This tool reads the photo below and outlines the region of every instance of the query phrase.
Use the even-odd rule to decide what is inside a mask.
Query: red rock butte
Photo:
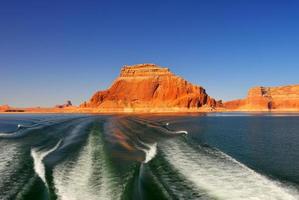
[[[89,108],[96,112],[177,112],[200,111],[209,111],[213,110],[221,105],[221,101],[217,101],[209,96],[207,94],[203,87],[192,84],[180,77],[172,73],[168,68],[164,68],[153,64],[137,64],[139,65],[128,66],[124,66],[121,70],[119,77],[115,80],[110,88],[106,90],[96,92],[89,101],[80,105],[81,109]]]
[[[229,110],[246,111],[299,111],[299,85],[288,85],[290,86],[272,87],[255,87],[250,89],[248,93],[247,98],[238,100],[230,101],[224,103],[224,107]]]

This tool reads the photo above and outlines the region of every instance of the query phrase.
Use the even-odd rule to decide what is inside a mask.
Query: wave
[[[143,142],[140,140],[138,140],[142,145],[146,147],[147,148],[143,148],[138,145],[135,145],[136,148],[144,152],[145,154],[145,158],[143,162],[143,163],[147,163],[154,158],[157,153],[157,144],[156,142],[152,144],[148,144]]]
[[[186,134],[187,136],[188,132],[184,130],[179,130],[181,131],[172,131],[176,134]],[[170,124],[168,121],[166,124],[167,129]]]
[[[70,118],[62,118],[50,120],[42,120],[38,121],[31,125],[27,125],[19,124],[16,125],[16,130],[8,132],[0,132],[0,138],[7,139],[12,138],[12,139],[24,136],[25,135],[30,131],[42,129],[46,127],[55,125],[69,121],[79,117],[72,117]]]
[[[29,126],[21,125],[23,124],[19,124],[18,123],[17,128],[15,131],[0,133],[0,138],[8,139],[9,138],[15,138],[23,136],[30,131],[44,128],[45,127],[50,125],[44,124],[45,125],[40,124],[36,124]]]
[[[190,181],[195,189],[204,190],[211,198],[228,199],[275,199],[294,200],[299,198],[299,195],[297,190],[260,174],[240,163],[231,157],[217,150],[200,147],[197,149],[191,147],[185,142],[181,140],[169,140],[164,142],[161,149],[165,157],[172,166],[174,168],[189,181]]]
[[[15,163],[13,162],[16,156],[14,155],[18,154],[18,145],[16,144],[4,144],[0,143],[1,144],[0,151],[0,172],[1,176],[5,175],[5,171],[10,167],[12,168],[15,166],[8,166]]]
[[[20,188],[23,182],[19,180],[14,182],[12,185],[10,181],[14,176],[15,171],[19,168],[20,163],[18,159],[17,159],[20,155],[19,148],[20,148],[18,144],[9,144],[1,143],[0,141],[0,172],[1,176],[0,181],[0,193],[2,194],[0,198],[8,199],[9,195]],[[9,188],[6,187],[9,185]]]
[[[86,199],[92,200],[99,199],[119,199],[122,193],[121,188],[121,184],[118,183],[118,177],[113,175],[110,168],[109,163],[107,160],[107,155],[105,154],[104,145],[102,140],[98,132],[91,132],[88,138],[85,146],[81,149],[77,158],[75,159],[69,159],[55,166],[53,174],[54,183],[55,191],[59,199],[63,200],[67,200]]]
[[[29,180],[35,173],[27,166],[30,166],[32,161],[30,154],[28,157],[27,151],[24,151],[24,147],[21,143],[6,142],[2,140],[0,143],[0,172],[1,176],[0,181],[0,199],[23,199],[18,197],[23,195],[23,190],[33,182]]]
[[[58,148],[62,142],[62,140],[60,140],[56,145],[47,151],[38,151],[40,150],[36,148],[32,148],[31,151],[31,155],[33,159],[34,163],[34,169],[36,174],[40,177],[47,187],[49,187],[48,186],[45,175],[45,167],[43,162],[44,158],[50,154],[51,153],[58,149]]]
[[[66,132],[64,137],[63,140],[64,141],[61,147],[62,149],[65,148],[70,145],[74,144],[76,141],[81,140],[83,135],[87,134],[87,132],[85,130],[92,121],[92,120],[88,119],[90,120],[82,119],[80,119],[75,121],[75,123],[71,124],[70,123],[71,130]]]
[[[44,192],[48,189],[49,194],[62,200],[91,199],[146,199],[152,196],[154,190],[156,195],[166,199],[279,199],[288,200],[299,199],[299,194],[297,189],[258,173],[224,153],[207,145],[200,146],[189,143],[188,137],[180,136],[189,132],[181,130],[177,131],[171,130],[173,121],[156,122],[138,118],[122,118],[121,120],[103,121],[107,124],[100,124],[101,120],[95,121],[95,118],[84,119],[80,118],[54,127],[49,130],[45,129],[42,135],[38,134],[18,141],[15,146],[8,151],[0,145],[4,153],[0,157],[10,161],[11,165],[0,161],[0,172],[11,167],[15,172],[15,165],[22,165],[14,161],[23,159],[23,155],[27,155],[29,164],[33,163],[34,172],[30,169],[30,173],[19,187],[9,187],[2,197],[12,191],[21,191],[25,183],[32,179],[32,183],[26,186],[31,193],[37,193],[34,184],[38,184],[42,181],[47,189],[43,188]],[[5,185],[5,179],[9,180],[14,174],[10,172],[9,176],[0,179],[0,185]],[[18,131],[27,130],[35,127],[25,127],[20,125]],[[15,159],[4,158],[10,156],[15,156],[15,152],[21,154]],[[55,145],[47,146],[50,140],[58,141]],[[3,140],[7,146],[12,144],[12,140]],[[47,159],[45,164],[45,159],[55,151],[55,156]],[[30,154],[26,151],[20,148],[31,149]],[[40,146],[30,148],[34,144]],[[25,174],[20,170],[21,177]],[[0,187],[1,193],[5,191]],[[17,179],[18,184],[22,181]]]
[[[174,136],[183,134],[187,134],[189,133],[185,130],[178,130],[180,131],[173,130],[169,128],[170,122],[163,123],[159,122],[156,122],[151,120],[139,118],[135,118],[131,120],[134,121],[140,124],[141,125],[154,129],[158,131],[163,134],[166,134],[168,136]]]

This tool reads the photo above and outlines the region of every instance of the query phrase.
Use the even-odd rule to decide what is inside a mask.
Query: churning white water
[[[143,142],[139,140],[140,143],[146,147],[147,148],[142,148],[136,145],[136,147],[140,150],[142,150],[145,154],[145,158],[143,162],[146,163],[147,163],[155,157],[157,153],[157,143],[149,144]]]
[[[118,199],[121,194],[121,191],[116,191],[119,189],[112,184],[113,178],[110,177],[110,173],[107,164],[105,160],[105,154],[103,150],[103,144],[99,137],[90,133],[88,140],[86,144],[80,152],[76,160],[68,160],[62,163],[55,167],[53,174],[55,190],[59,199],[64,200],[79,200],[86,199],[90,200],[103,199],[103,200],[110,199]]]
[[[233,200],[246,199],[262,200],[269,199],[273,200],[277,199],[282,200],[294,200],[299,199],[299,195],[297,190],[281,183],[270,179],[254,171],[225,154],[217,150],[206,148],[202,148],[196,149],[189,146],[186,142],[179,140],[167,140],[161,146],[161,150],[171,165],[183,176],[193,184],[193,187],[203,190],[210,196],[214,198]]]
[[[15,144],[2,144],[0,141],[0,172],[1,176],[0,183],[0,187],[4,186],[7,181],[8,180],[9,180],[11,175],[15,170],[15,169],[19,163],[18,159],[17,159],[20,153],[19,152],[19,145]]]
[[[34,163],[34,169],[36,173],[42,180],[45,184],[47,186],[48,186],[45,175],[45,167],[43,161],[45,157],[56,150],[57,150],[60,145],[62,141],[61,139],[54,147],[46,151],[40,151],[36,148],[32,148],[31,151],[31,155],[33,159]]]

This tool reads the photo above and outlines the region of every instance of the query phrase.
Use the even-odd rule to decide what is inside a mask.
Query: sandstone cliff
[[[0,105],[0,112],[3,112],[10,109],[10,106],[8,105]]]
[[[157,112],[190,111],[211,110],[221,105],[221,103],[208,96],[204,88],[192,84],[180,77],[175,75],[167,68],[163,68],[153,64],[138,64],[140,65],[124,66],[121,70],[120,76],[116,79],[110,88],[106,90],[96,92],[89,101],[80,105],[81,108],[91,108],[98,112],[148,112]]]
[[[272,87],[255,87],[250,89],[248,93],[247,98],[243,99],[226,102],[224,103],[224,107],[229,110],[250,111],[299,111],[299,85],[288,85],[290,86]]]

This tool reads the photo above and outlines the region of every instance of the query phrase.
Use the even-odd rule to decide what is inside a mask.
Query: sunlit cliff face
[[[99,110],[124,111],[179,111],[206,108],[214,108],[220,105],[220,102],[217,102],[212,98],[208,96],[204,88],[192,84],[180,77],[175,75],[167,68],[160,67],[154,64],[138,64],[140,65],[124,66],[121,70],[120,76],[115,80],[110,88],[104,91],[99,91],[93,95],[89,102],[82,104],[81,107],[87,107],[98,108]]]
[[[231,101],[224,103],[224,107],[228,109],[236,110],[263,111],[275,110],[282,111],[299,111],[299,85],[288,85],[290,86],[272,87],[254,87],[249,90],[247,98],[239,100]]]

